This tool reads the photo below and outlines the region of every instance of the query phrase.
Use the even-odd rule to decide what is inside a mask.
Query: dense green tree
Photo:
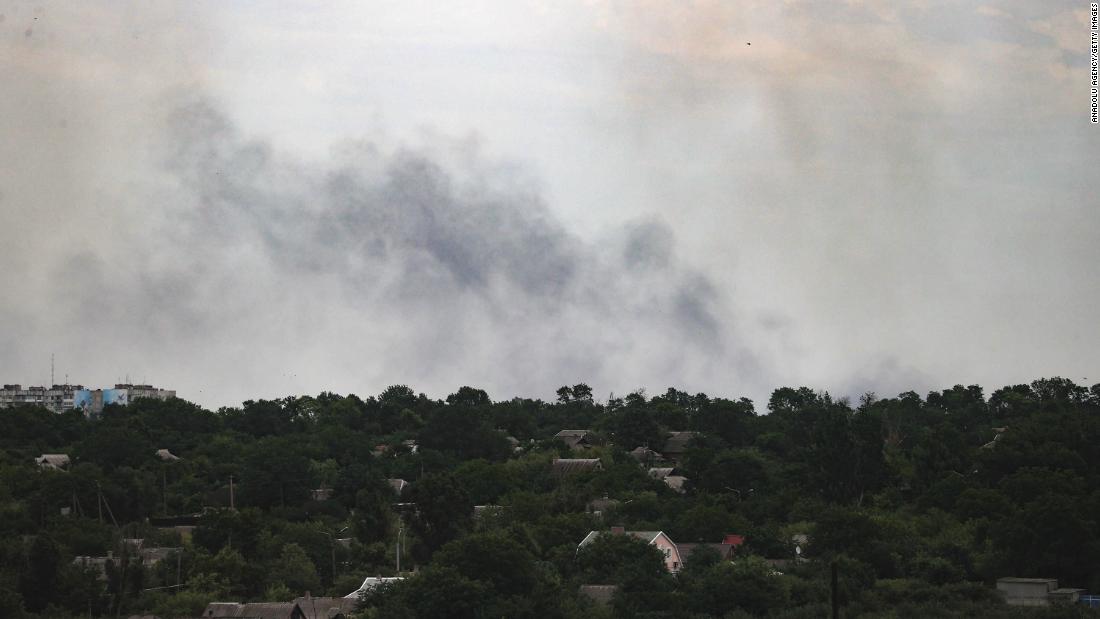
[[[418,437],[421,447],[446,453],[460,460],[480,458],[490,460],[503,460],[512,453],[512,447],[503,434],[490,426],[487,419],[481,417],[476,410],[461,404],[456,404],[451,406],[437,409],[428,419],[423,429],[419,432]]]
[[[411,524],[421,543],[414,547],[414,552],[421,561],[426,561],[432,552],[470,528],[472,521],[473,504],[465,490],[452,474],[430,474],[414,482],[408,492],[408,499],[417,506],[411,520]]]
[[[522,595],[531,591],[536,585],[537,575],[533,556],[529,549],[500,530],[471,534],[447,544],[439,551],[433,561],[436,566],[453,568],[467,578],[483,582],[501,595]]]
[[[378,542],[386,539],[392,531],[394,515],[392,504],[400,499],[390,486],[380,479],[372,479],[370,485],[363,488],[356,494],[355,505],[351,527],[354,534],[361,542],[366,543]]]
[[[284,546],[277,559],[270,567],[268,581],[272,585],[283,585],[299,595],[309,592],[320,590],[321,582],[315,565],[303,548],[297,544],[291,543]]]
[[[317,485],[311,471],[311,463],[308,453],[299,440],[288,436],[265,436],[244,448],[239,485],[240,503],[261,507],[285,506],[299,504],[309,496],[309,490]]]
[[[447,404],[454,406],[461,406],[472,409],[480,407],[486,407],[492,404],[488,394],[484,390],[463,386],[455,393],[447,396],[446,400]]]
[[[733,609],[740,609],[754,616],[764,616],[770,611],[788,607],[790,597],[788,580],[762,559],[750,556],[739,560],[735,563],[719,562],[712,565],[693,578],[688,587],[686,598],[691,609],[707,616],[721,616]]]
[[[20,578],[20,594],[28,611],[37,612],[45,609],[55,596],[58,589],[61,564],[62,559],[60,550],[52,538],[46,535],[39,535],[34,538],[29,547],[25,561],[26,567]]]
[[[413,619],[419,617],[452,617],[456,619],[473,619],[485,616],[482,611],[486,605],[487,591],[485,585],[465,577],[457,569],[431,566],[411,578],[365,599],[365,603],[378,609],[378,616],[397,619]]]

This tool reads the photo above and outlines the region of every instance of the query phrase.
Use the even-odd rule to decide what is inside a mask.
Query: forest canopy
[[[197,617],[211,601],[289,601],[306,594],[342,597],[356,591],[367,576],[404,576],[364,596],[357,612],[362,617],[823,617],[831,611],[830,570],[836,565],[841,616],[939,617],[1077,616],[1091,612],[1083,608],[1023,609],[1007,606],[995,591],[998,577],[1056,578],[1060,586],[1100,592],[1100,385],[1083,387],[1061,377],[984,392],[974,385],[886,398],[868,392],[856,403],[804,387],[775,389],[766,405],[669,389],[654,397],[642,391],[599,401],[588,384],[562,386],[555,401],[518,398],[496,402],[482,389],[466,386],[439,400],[399,384],[366,398],[332,393],[256,401],[212,411],[183,400],[138,399],[126,406],[107,406],[97,419],[24,405],[0,411],[0,617],[126,616]],[[663,532],[685,556],[670,570],[671,555],[637,535],[587,535],[614,527],[630,532]],[[66,454],[69,461],[56,466],[35,461],[44,454]]]

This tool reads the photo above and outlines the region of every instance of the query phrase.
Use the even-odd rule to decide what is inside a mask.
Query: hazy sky
[[[124,377],[168,387],[206,406],[327,390],[370,395],[398,382],[440,397],[466,384],[486,388],[493,398],[550,397],[558,385],[587,381],[599,395],[668,387],[762,400],[777,386],[808,386],[841,395],[939,389],[958,383],[995,387],[1058,374],[1084,384],[1100,383],[1100,198],[1097,189],[1100,129],[1089,123],[1088,2],[917,0],[686,2],[681,0],[438,2],[0,2],[0,374],[5,382],[48,383],[50,353],[57,354],[57,379],[104,387]]]

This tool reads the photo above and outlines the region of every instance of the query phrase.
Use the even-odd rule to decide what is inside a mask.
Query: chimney
[[[310,599],[311,599],[311,594],[309,590],[306,590],[304,596],[307,600]]]
[[[610,530],[612,534],[624,534],[626,529],[622,526],[611,526]]]

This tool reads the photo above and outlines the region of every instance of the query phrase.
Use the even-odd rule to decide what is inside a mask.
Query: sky
[[[777,386],[806,386],[845,398],[981,384],[988,390],[1057,375],[1088,385],[1100,382],[1100,199],[1097,192],[1100,129],[1089,122],[1089,3],[1027,0],[781,1],[591,0],[264,2],[8,2],[0,2],[0,370],[4,383],[47,384],[55,357],[55,380],[105,387],[124,380],[153,383],[207,407],[324,391],[372,395],[395,383],[441,398],[465,384],[486,389],[493,398],[551,397],[558,386],[586,382],[599,397],[668,388],[756,400],[760,411]]]

